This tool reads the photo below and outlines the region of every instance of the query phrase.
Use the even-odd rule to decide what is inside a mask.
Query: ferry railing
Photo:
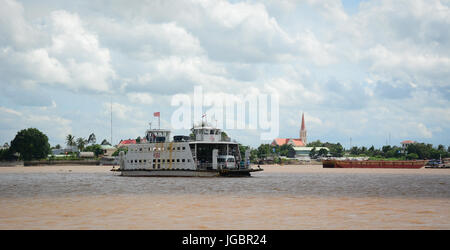
[[[213,164],[211,163],[201,163],[197,165],[197,169],[202,170],[209,170],[213,169]],[[217,163],[217,169],[228,169],[226,163]],[[249,167],[249,166],[244,164],[244,165],[239,164],[238,169],[245,169]]]

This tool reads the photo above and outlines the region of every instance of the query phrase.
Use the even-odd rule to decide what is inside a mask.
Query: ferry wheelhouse
[[[194,126],[191,130],[191,136],[176,135],[170,141],[170,130],[158,129],[150,129],[146,131],[145,142],[129,145],[127,152],[120,152],[119,157],[120,168],[112,170],[120,172],[122,176],[196,176],[200,177],[219,176],[250,176],[250,172],[262,171],[262,169],[251,169],[249,159],[249,149],[245,153],[245,158],[241,157],[238,143],[230,140],[230,138],[223,136],[221,130],[213,127],[204,122],[198,126]]]

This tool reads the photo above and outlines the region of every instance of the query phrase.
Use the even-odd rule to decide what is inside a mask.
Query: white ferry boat
[[[170,130],[158,129],[150,129],[146,131],[145,142],[129,145],[127,152],[120,152],[119,157],[119,168],[111,170],[120,172],[122,176],[155,176],[162,177],[177,176],[186,177],[241,176],[250,176],[250,172],[262,171],[262,168],[254,169],[250,168],[249,153],[249,149],[245,153],[245,159],[242,159],[239,149],[238,143],[222,137],[222,131],[203,122],[199,126],[195,126],[191,129],[192,133],[190,136],[174,136],[172,142],[170,139]]]

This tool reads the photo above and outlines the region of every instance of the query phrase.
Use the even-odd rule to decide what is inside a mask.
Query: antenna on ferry
[[[215,122],[215,128],[217,128],[217,120],[215,116],[215,112],[213,115],[213,119]]]
[[[203,119],[206,118],[206,114],[205,112],[202,116],[202,126],[203,128],[205,124],[204,125],[204,120]]]

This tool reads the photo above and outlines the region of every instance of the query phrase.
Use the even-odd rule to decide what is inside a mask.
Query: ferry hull
[[[427,161],[354,161],[346,160],[348,161],[330,160],[322,160],[323,168],[380,168],[403,169],[418,169],[424,167]]]
[[[113,169],[112,171],[120,172],[120,176],[137,177],[246,177],[251,176],[251,172],[263,171],[260,169],[245,169],[233,170],[229,169],[225,170],[127,170]]]

